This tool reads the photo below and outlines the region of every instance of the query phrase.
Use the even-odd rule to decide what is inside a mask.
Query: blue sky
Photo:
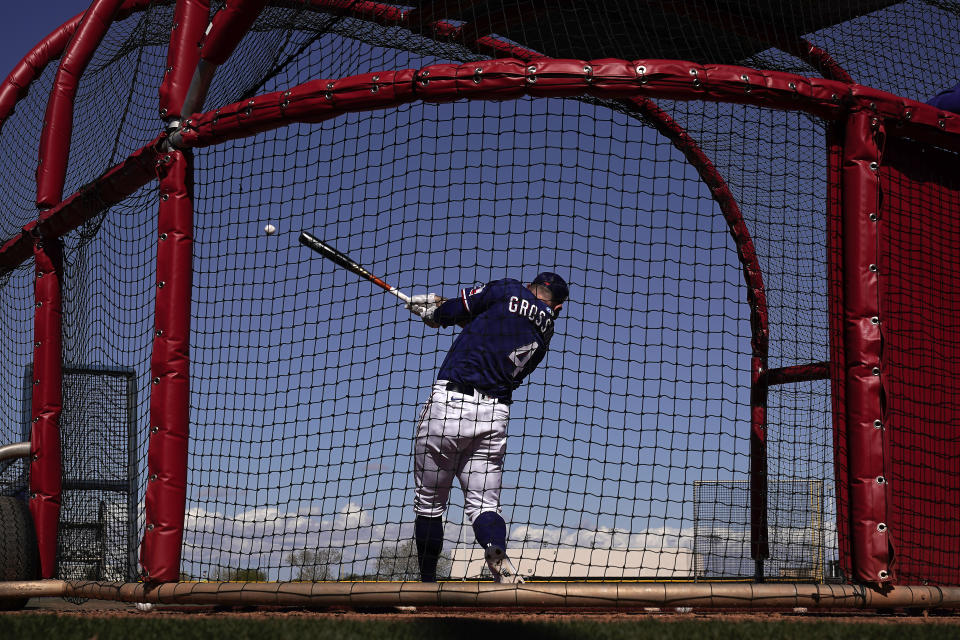
[[[8,6],[3,12],[3,37],[0,43],[0,72],[5,77],[14,66],[43,38],[59,26],[87,8],[90,3],[83,0],[45,0],[41,3],[25,3]]]

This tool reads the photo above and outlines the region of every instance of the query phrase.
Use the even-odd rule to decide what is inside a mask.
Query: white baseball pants
[[[445,511],[454,477],[458,477],[465,496],[465,511],[471,522],[483,511],[499,511],[503,461],[506,450],[506,430],[509,413],[509,406],[476,392],[472,396],[445,389],[448,381],[438,380],[433,387],[431,395],[423,407],[417,427],[414,446],[415,491],[414,510],[418,515],[437,517]]]

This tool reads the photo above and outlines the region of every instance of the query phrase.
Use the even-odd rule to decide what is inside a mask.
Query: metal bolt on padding
[[[796,91],[797,87],[796,83],[792,81],[788,83],[788,88],[789,88],[794,91]]]
[[[150,474],[148,477],[148,481],[156,481],[157,479],[157,474]]]
[[[165,193],[163,193],[160,195],[160,199],[163,201],[167,201],[169,198],[169,194]]]
[[[159,237],[159,238],[161,241],[166,240],[168,236],[167,233],[161,233]]]
[[[878,272],[879,270],[878,266],[875,264],[870,264],[869,266],[869,270],[872,272]]]
[[[698,76],[698,72],[696,68],[692,68],[688,71],[693,78],[693,87],[700,87],[701,82]]]
[[[35,307],[37,308],[41,308],[43,304],[43,302],[42,301],[38,301],[35,303]]]
[[[881,429],[882,427],[882,421],[878,419],[874,421],[873,425],[875,429]]]
[[[832,94],[831,95],[831,100],[834,102],[838,102],[839,100],[839,98],[838,94],[834,93]]]
[[[165,285],[165,281],[160,281],[157,283],[157,287],[159,288],[163,288]]]
[[[45,272],[39,271],[37,273],[37,278],[39,278],[43,277],[44,273]]]
[[[904,119],[909,121],[912,117],[912,111],[908,109],[904,111]]]
[[[869,165],[870,170],[873,171],[877,171],[879,167],[879,163],[875,161],[871,161]]]
[[[159,329],[155,330],[155,336],[157,336],[158,337],[163,335],[163,331],[162,329]]]
[[[942,119],[938,121],[938,126],[942,129],[944,129],[946,124],[945,120]]]
[[[42,342],[40,341],[35,341],[34,344],[35,347],[40,347],[42,344]]]
[[[33,383],[34,385],[38,385],[40,384],[40,380],[39,379],[35,379]]]
[[[874,367],[872,370],[872,374],[875,376],[879,376],[881,372],[880,368],[878,367]]]
[[[881,533],[884,533],[887,529],[887,525],[882,522],[877,524],[877,531]]]
[[[875,213],[870,213],[869,215],[869,219],[872,221],[876,222],[878,219],[878,215]]]
[[[160,379],[159,377],[155,377],[151,380],[154,385],[158,385],[160,383]]]
[[[877,484],[885,484],[886,482],[886,480],[884,476],[877,476],[876,481]]]
[[[889,576],[889,572],[886,570],[880,570],[878,574],[879,578],[881,579],[885,579]]]
[[[146,530],[148,531],[152,531],[154,528],[154,524],[150,523],[146,524]]]
[[[878,317],[876,316],[872,317],[871,318],[871,324],[876,325],[880,324],[880,321]]]
[[[35,493],[31,493],[30,495],[31,499],[37,499],[37,494]]]
[[[150,432],[153,433],[158,433],[159,431],[159,427],[157,426],[153,426],[150,428]]]

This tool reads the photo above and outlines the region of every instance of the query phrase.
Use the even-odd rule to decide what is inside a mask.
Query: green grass
[[[525,640],[615,640],[626,639],[675,640],[691,638],[698,640],[791,640],[840,639],[900,640],[957,637],[960,625],[922,623],[898,624],[894,620],[884,623],[848,623],[832,621],[729,621],[710,619],[663,621],[652,619],[607,622],[579,619],[568,621],[486,620],[471,618],[411,619],[407,620],[306,618],[289,616],[260,618],[220,616],[171,617],[146,615],[99,618],[74,615],[17,614],[0,616],[0,638],[55,640],[91,639],[168,638],[175,640],[203,639],[258,640],[307,638],[349,640],[439,640],[447,638],[462,640],[508,640],[519,637]]]

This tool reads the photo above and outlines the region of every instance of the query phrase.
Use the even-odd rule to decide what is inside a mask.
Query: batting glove
[[[433,322],[433,314],[443,299],[433,292],[426,294],[418,294],[410,297],[410,301],[406,306],[413,314],[418,316],[429,326],[435,328],[440,326]]]

